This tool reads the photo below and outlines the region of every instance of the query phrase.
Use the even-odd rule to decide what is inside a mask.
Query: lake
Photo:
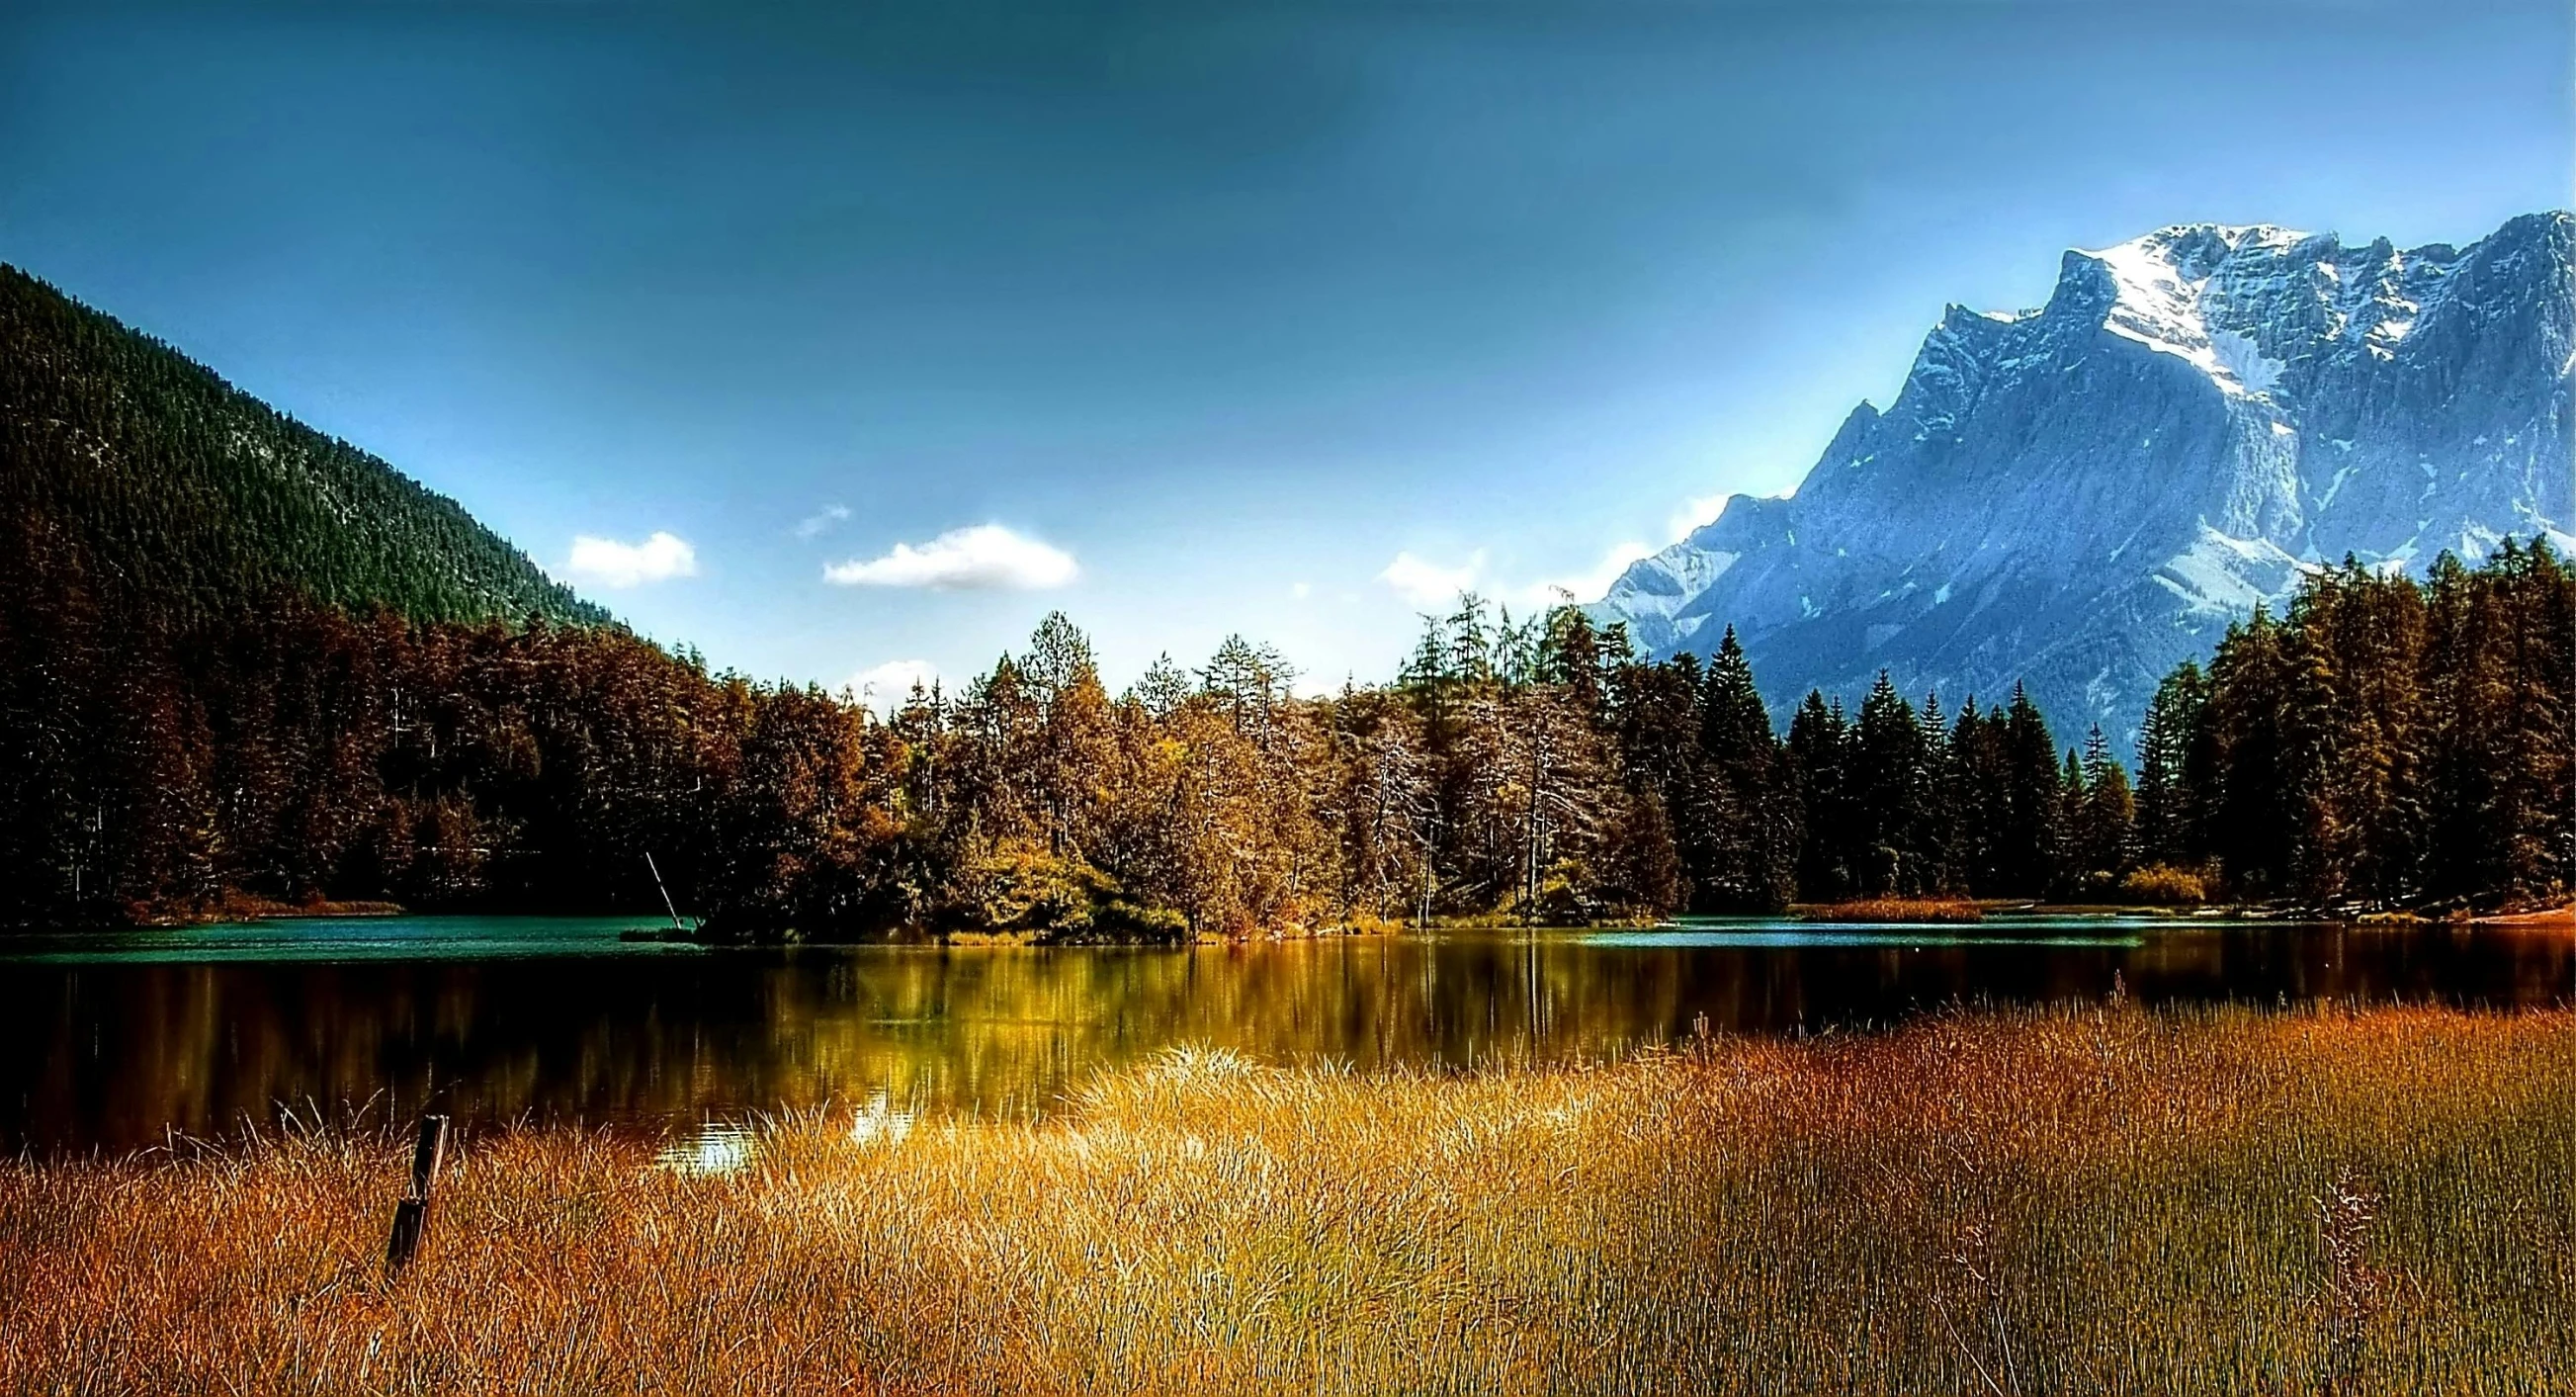
[[[1784,921],[1692,920],[1648,931],[1519,930],[1179,949],[862,947],[741,950],[621,942],[618,933],[647,919],[394,917],[0,937],[0,1143],[9,1148],[119,1150],[275,1122],[280,1105],[371,1103],[375,1120],[437,1103],[469,1121],[565,1121],[674,1130],[757,1110],[872,1101],[1022,1119],[1048,1112],[1090,1072],[1184,1044],[1228,1047],[1264,1061],[1437,1066],[1598,1058],[1710,1030],[1764,1035],[1868,1028],[1949,1004],[2097,1002],[2119,983],[2140,1001],[2428,1001],[2501,1008],[2566,1002],[2576,988],[2576,943],[2563,930],[2057,919],[1969,929],[1820,927]]]

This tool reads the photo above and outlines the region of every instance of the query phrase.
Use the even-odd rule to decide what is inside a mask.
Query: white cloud
[[[615,590],[698,573],[693,546],[669,532],[657,531],[641,542],[632,544],[586,534],[574,538],[567,570],[573,577]]]
[[[1629,541],[1612,546],[1593,568],[1584,573],[1543,581],[1519,590],[1516,598],[1524,605],[1535,607],[1553,606],[1569,598],[1578,603],[1598,600],[1629,565],[1656,552],[1654,545],[1636,541]]]
[[[1715,520],[1722,511],[1729,496],[1721,494],[1691,498],[1667,522],[1668,542],[1678,542],[1700,527]]]
[[[1409,552],[1400,552],[1377,577],[1418,607],[1443,605],[1456,600],[1461,592],[1471,589],[1483,572],[1486,554],[1479,548],[1460,566],[1444,567],[1418,557]]]
[[[1403,551],[1377,577],[1416,606],[1431,607],[1453,602],[1462,591],[1478,590],[1517,609],[1544,609],[1567,601],[1586,602],[1597,600],[1629,565],[1656,552],[1653,544],[1632,540],[1611,547],[1594,566],[1584,572],[1517,585],[1487,572],[1485,550],[1476,550],[1460,566],[1443,566]]]
[[[891,712],[905,703],[916,683],[926,690],[939,679],[938,671],[929,661],[917,659],[899,659],[886,662],[853,674],[845,685],[861,704],[881,713]]]
[[[1302,580],[1292,583],[1289,593],[1292,600],[1303,600],[1311,595],[1311,586],[1308,582]]]
[[[796,537],[809,539],[818,536],[852,517],[852,512],[847,506],[835,503],[827,506],[818,512],[799,521],[794,530]]]
[[[833,584],[931,588],[940,590],[1051,589],[1071,583],[1079,572],[1071,554],[993,523],[951,530],[920,546],[898,542],[890,553],[872,560],[853,559],[824,568],[825,579]]]

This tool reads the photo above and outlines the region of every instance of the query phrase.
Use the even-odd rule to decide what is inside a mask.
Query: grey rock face
[[[1855,700],[1882,667],[1908,692],[1990,701],[2025,681],[2063,739],[2098,721],[2113,735],[2132,735],[2158,678],[2185,657],[2204,657],[2231,621],[2292,591],[2303,567],[2344,558],[2419,572],[2446,548],[2473,562],[2509,535],[2569,548],[2576,451],[2576,215],[2521,216],[2468,248],[2358,246],[2270,227],[2175,226],[2101,252],[2070,252],[2044,309],[1999,315],[1953,307],[1927,338],[1893,407],[1858,406],[1792,497],[1730,499],[1718,519],[1627,571],[1592,609],[1656,655],[1713,650],[1726,624],[1736,626],[1776,711],[1816,686]]]

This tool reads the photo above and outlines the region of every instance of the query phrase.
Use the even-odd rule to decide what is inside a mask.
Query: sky
[[[2065,247],[2101,247],[2175,221],[2265,222],[2407,243],[2473,240],[2515,213],[2567,205],[2576,152],[2576,23],[2565,0],[2534,4],[1691,3],[1687,0],[862,5],[8,5],[0,16],[0,257],[169,342],[302,421],[366,447],[466,508],[642,633],[758,677],[900,687],[911,674],[974,675],[1058,608],[1091,633],[1113,686],[1164,654],[1195,665],[1232,632],[1280,647],[1314,688],[1390,676],[1426,612],[1466,585],[1523,613],[1557,593],[1594,598],[1620,564],[1710,518],[1726,494],[1790,491],[1857,401],[1887,402],[1945,303],[2008,309],[2044,301]]]

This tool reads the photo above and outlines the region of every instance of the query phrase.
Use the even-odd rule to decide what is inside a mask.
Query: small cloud
[[[1667,522],[1668,542],[1679,542],[1697,529],[1715,520],[1723,510],[1728,496],[1721,494],[1691,498]]]
[[[949,531],[920,546],[898,542],[890,553],[872,560],[853,559],[824,568],[825,580],[838,585],[921,587],[943,590],[1040,590],[1065,586],[1079,573],[1073,555],[995,523]]]
[[[657,531],[641,542],[632,544],[583,534],[574,538],[567,570],[576,578],[612,589],[624,589],[651,582],[697,575],[697,566],[693,546],[669,532]]]
[[[1377,577],[1418,607],[1442,605],[1456,599],[1459,594],[1472,588],[1484,570],[1485,552],[1479,548],[1461,566],[1444,567],[1402,551]]]
[[[939,673],[929,661],[917,659],[897,659],[854,673],[846,682],[846,687],[862,705],[880,713],[890,713],[905,703],[916,684],[926,690],[939,680]]]
[[[1311,592],[1311,586],[1308,582],[1302,580],[1292,583],[1289,593],[1291,599],[1302,600],[1310,596]]]
[[[1613,545],[1590,570],[1517,586],[1487,571],[1485,550],[1476,550],[1459,566],[1447,567],[1402,552],[1377,577],[1417,606],[1447,605],[1465,591],[1477,590],[1514,608],[1544,609],[1569,602],[1584,603],[1599,599],[1630,565],[1657,552],[1656,545],[1634,540]]]
[[[816,537],[851,518],[852,512],[847,506],[835,503],[827,506],[818,512],[799,521],[794,530],[796,537],[807,539]]]
[[[1584,573],[1540,582],[1519,591],[1518,598],[1523,604],[1541,607],[1552,606],[1568,600],[1580,603],[1599,599],[1625,570],[1636,561],[1652,555],[1657,549],[1643,542],[1630,541],[1614,545],[1593,568]]]

